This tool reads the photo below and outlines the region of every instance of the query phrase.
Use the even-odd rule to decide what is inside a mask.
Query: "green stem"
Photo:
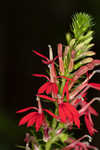
[[[57,124],[57,121],[54,117],[52,123],[52,128],[55,129]],[[58,106],[57,105],[59,104],[55,103],[55,108],[56,106],[55,111],[55,113],[53,114],[57,115],[58,111],[58,107],[57,109]]]
[[[62,78],[62,81],[60,91],[61,96],[62,95],[64,86],[66,81],[67,80]]]
[[[54,135],[56,136],[53,137],[46,143],[45,150],[50,150],[52,144],[57,140],[58,136]]]

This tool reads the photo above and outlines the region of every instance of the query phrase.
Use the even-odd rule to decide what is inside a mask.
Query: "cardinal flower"
[[[48,65],[53,63],[58,57],[57,55],[54,59],[51,60],[47,58],[49,57],[47,57],[40,53],[34,50],[33,51],[34,53],[39,56],[43,58],[44,59],[46,59],[41,61],[45,64],[49,64]]]
[[[85,135],[80,138],[76,140],[74,140],[71,138],[67,140],[66,142],[68,142],[68,140],[71,141],[71,144],[70,144],[63,149],[61,150],[67,150],[68,149],[72,150],[74,148],[76,150],[86,150],[90,149],[97,150],[97,147],[90,145],[90,142],[89,144],[90,141],[91,143],[92,139],[89,135]],[[82,142],[80,141],[84,139],[85,138],[89,138],[89,139],[89,143],[88,141],[87,142],[83,141]]]
[[[38,95],[39,97],[49,100],[53,102],[57,102],[58,104],[59,116],[59,120],[60,118],[61,122],[66,123],[67,121],[71,123],[72,125],[73,121],[77,126],[79,129],[80,125],[79,114],[75,107],[71,104],[68,102],[63,102],[64,95],[66,92],[67,97],[66,95],[67,100],[69,100],[68,85],[68,81],[67,80],[63,89],[63,92],[61,98],[58,94],[57,97],[57,99],[49,97],[45,95]]]
[[[38,131],[43,123],[44,121],[44,116],[43,112],[41,113],[40,114],[37,110],[37,112],[31,112],[23,117],[20,121],[19,124],[19,126],[24,125],[26,123],[27,123],[27,127],[29,127],[33,125],[34,123],[35,125],[36,131]],[[27,107],[29,108],[22,109],[18,111],[17,112],[17,113],[26,112],[27,110],[34,109],[34,107]]]
[[[40,74],[32,74],[32,76],[41,77],[43,77],[47,79],[49,81],[45,83],[39,88],[38,93],[39,94],[46,92],[46,94],[50,94],[53,93],[53,95],[57,96],[58,92],[58,87],[56,83],[52,82],[51,81],[48,77],[48,76]]]
[[[38,94],[42,94],[42,93],[46,92],[46,94],[52,94],[53,92],[54,98],[56,96],[57,98],[58,91],[58,87],[56,83],[51,81],[49,77],[45,75],[41,74],[32,74],[32,76],[39,77],[43,77],[47,79],[48,81],[41,86],[38,90]],[[66,81],[65,86],[63,92],[63,97],[65,93],[66,91],[67,100],[69,97],[68,88],[67,88],[69,80],[70,80],[72,79],[62,76],[58,76],[55,78],[63,78],[67,79],[67,83]]]
[[[92,136],[95,132],[99,132],[95,129],[94,128],[94,124],[92,120],[91,115],[90,113],[86,113],[84,119],[85,119],[85,123],[90,135]]]
[[[67,102],[62,102],[64,103],[59,104],[59,114],[61,121],[62,122],[66,123],[67,121],[67,120],[72,123],[75,122],[75,123],[79,129],[80,127],[80,123],[78,110],[77,112],[76,108],[74,108],[74,106]]]
[[[96,132],[98,132],[95,128],[94,130],[94,125],[91,115],[92,114],[96,116],[98,116],[98,114],[95,109],[91,106],[87,107],[89,108],[83,113],[85,113],[84,116],[85,123],[89,133],[91,136]],[[88,102],[84,101],[82,102],[84,106],[83,107],[88,104],[86,103]]]
[[[49,58],[48,58],[42,54],[41,54],[38,52],[34,50],[33,52],[44,59],[46,60],[42,60],[43,63],[48,65],[48,66],[50,70],[50,76],[51,82],[55,82],[56,83],[57,82],[56,77],[56,71],[54,61],[55,63],[55,61],[58,57],[57,55],[53,60],[53,53],[51,45],[47,46],[49,47]]]
[[[25,112],[29,110],[34,109],[38,111],[31,112],[23,117],[20,121],[19,124],[19,126],[23,125],[27,123],[27,127],[33,126],[35,123],[36,132],[38,132],[40,128],[43,124],[45,121],[45,117],[43,111],[45,111],[51,115],[52,116],[56,118],[57,120],[57,116],[53,114],[53,113],[46,109],[44,109],[40,112],[38,108],[34,107],[27,107],[29,108],[22,109],[16,112],[16,113],[20,113]]]
[[[89,105],[97,99],[98,100],[100,99],[96,98],[96,99],[89,101],[91,102],[86,102],[85,94],[86,96],[85,92],[81,97],[80,95],[79,101],[80,99],[79,104],[81,107],[81,109],[79,111],[80,116],[84,115],[84,117],[85,123],[89,133],[91,136],[96,132],[98,131],[95,129],[94,128],[94,123],[93,123],[91,115],[94,114],[92,115],[98,116],[98,114],[95,109],[91,106]]]

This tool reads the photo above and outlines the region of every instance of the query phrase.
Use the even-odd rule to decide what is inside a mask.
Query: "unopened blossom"
[[[60,74],[63,75],[64,75],[64,64],[62,54],[62,44],[60,42],[58,45],[58,54],[59,62],[59,66]]]

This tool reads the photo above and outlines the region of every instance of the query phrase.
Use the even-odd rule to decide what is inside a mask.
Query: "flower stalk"
[[[27,134],[24,142],[26,143],[25,150],[73,150],[71,149],[80,150],[86,150],[90,149],[97,150],[97,148],[90,144],[92,137],[94,133],[98,132],[94,127],[94,123],[92,119],[93,114],[96,118],[98,115],[97,111],[93,107],[95,101],[100,101],[100,97],[95,97],[87,101],[87,97],[90,87],[96,90],[100,90],[100,83],[94,83],[89,81],[96,73],[100,73],[100,70],[93,70],[95,67],[100,65],[100,60],[92,58],[96,53],[90,50],[94,45],[92,42],[93,36],[94,31],[92,30],[93,24],[92,17],[85,13],[77,13],[73,16],[72,20],[71,33],[67,33],[66,36],[67,44],[63,45],[62,43],[58,43],[57,50],[57,55],[55,58],[53,55],[53,49],[51,45],[48,45],[49,49],[49,58],[46,56],[35,50],[32,52],[42,58],[42,63],[48,66],[48,75],[42,74],[32,74],[33,77],[45,78],[46,82],[42,85],[40,87],[37,91],[36,97],[36,101],[37,107],[31,106],[17,111],[16,113],[29,113],[20,119],[19,126],[27,124],[27,126],[32,132]],[[73,128],[77,128],[79,131],[83,124],[86,128],[90,135],[84,135],[77,139],[69,133],[69,129],[73,134]],[[82,116],[84,120],[84,124],[80,121]],[[86,141],[83,140],[88,138],[88,140]],[[93,104],[93,106],[90,105]]]

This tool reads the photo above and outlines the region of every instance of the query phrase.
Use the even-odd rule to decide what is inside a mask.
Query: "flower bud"
[[[89,58],[86,58],[76,64],[75,63],[74,69],[77,69],[82,65],[89,63],[93,61],[93,58],[91,57],[87,57]]]
[[[71,40],[71,34],[69,33],[67,33],[66,36],[67,43],[69,44]]]
[[[88,43],[94,38],[92,37],[89,38],[83,42],[79,43],[76,47],[75,50],[77,51],[81,49],[84,49],[84,47],[86,44],[90,44]]]
[[[81,61],[80,60],[80,64],[85,64],[89,63],[93,61],[93,58],[91,57],[87,57],[89,58],[86,58]]]
[[[73,47],[75,43],[76,39],[72,39],[69,44],[70,47]]]
[[[75,58],[75,60],[77,60],[83,57],[90,56],[92,56],[96,54],[94,51],[88,51],[84,52]]]

